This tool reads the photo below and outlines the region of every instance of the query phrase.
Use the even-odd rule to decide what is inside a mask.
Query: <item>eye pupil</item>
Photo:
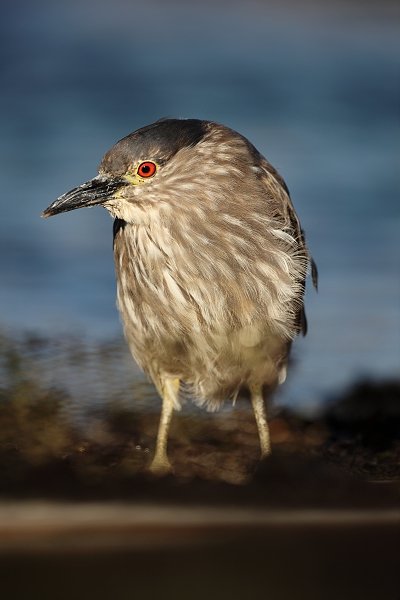
[[[142,177],[150,177],[154,175],[156,171],[156,164],[150,161],[147,161],[140,164],[137,170],[138,175]]]

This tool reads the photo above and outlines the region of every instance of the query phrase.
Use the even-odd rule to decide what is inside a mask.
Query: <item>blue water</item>
[[[399,173],[400,39],[394,4],[384,2],[377,11],[350,3],[324,12],[310,4],[285,5],[286,9],[256,2],[234,4],[166,2],[131,3],[121,0],[110,3],[83,0],[78,3],[18,2],[8,5],[1,23],[2,92],[0,96],[1,208],[0,235],[0,328],[10,333],[28,330],[59,337],[72,332],[93,339],[106,339],[121,333],[114,297],[115,292],[111,244],[111,220],[102,208],[73,212],[47,221],[40,219],[40,211],[61,193],[94,176],[103,153],[117,140],[133,130],[163,116],[196,117],[221,121],[246,135],[285,176],[320,272],[320,293],[308,292],[309,335],[294,346],[295,367],[278,400],[310,410],[360,376],[389,377],[400,374]]]

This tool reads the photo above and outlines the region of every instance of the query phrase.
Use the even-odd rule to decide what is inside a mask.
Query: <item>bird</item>
[[[138,129],[120,140],[103,156],[97,176],[57,198],[41,215],[47,217],[79,208],[103,205],[113,218],[113,245],[117,287],[117,301],[125,336],[134,360],[153,382],[162,400],[160,420],[150,472],[162,476],[173,471],[167,452],[168,434],[172,416],[188,397],[209,411],[218,410],[225,401],[235,401],[239,394],[250,397],[258,432],[261,459],[272,452],[267,415],[267,401],[277,386],[285,381],[290,351],[294,338],[307,330],[304,302],[306,279],[310,273],[317,288],[317,267],[310,253],[286,183],[279,173],[245,136],[226,126],[208,120],[164,118]]]

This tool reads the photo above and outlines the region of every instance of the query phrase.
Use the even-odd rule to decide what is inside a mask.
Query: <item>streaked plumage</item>
[[[114,218],[114,247],[118,302],[126,337],[135,360],[151,377],[164,399],[163,416],[166,426],[161,425],[153,470],[165,470],[169,465],[166,455],[166,435],[173,407],[179,409],[182,390],[200,404],[215,410],[226,400],[234,399],[242,389],[249,388],[251,392],[264,455],[269,451],[267,424],[263,425],[262,388],[270,390],[285,380],[288,356],[292,340],[306,328],[303,300],[306,274],[312,262],[285,183],[277,172],[243,136],[219,124],[204,121],[167,119],[138,130],[117,143],[104,157],[97,178],[88,183],[97,190],[85,204],[102,203]],[[46,212],[47,216],[77,207],[77,189],[57,200]],[[139,178],[137,168],[144,161],[152,161],[157,167],[157,173],[148,180]]]

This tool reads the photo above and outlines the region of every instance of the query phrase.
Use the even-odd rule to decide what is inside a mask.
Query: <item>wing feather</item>
[[[262,173],[262,178],[265,184],[269,198],[274,200],[276,204],[275,215],[285,229],[296,241],[299,253],[303,254],[307,261],[311,272],[312,283],[316,290],[318,289],[318,273],[317,266],[308,249],[306,242],[305,234],[292,202],[289,190],[283,178],[273,166],[265,159],[261,157],[260,166]],[[298,330],[305,336],[307,332],[307,320],[304,305],[304,290],[302,300],[298,313]],[[305,278],[302,283],[305,290]]]

